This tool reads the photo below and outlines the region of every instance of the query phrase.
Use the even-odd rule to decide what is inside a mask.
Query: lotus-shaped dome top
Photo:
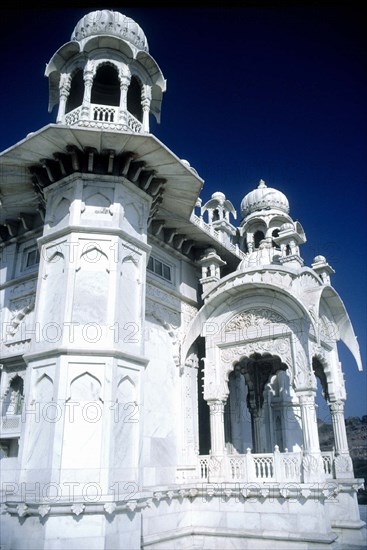
[[[287,198],[283,193],[276,189],[267,186],[263,180],[260,180],[258,187],[246,195],[241,202],[241,216],[244,218],[255,211],[267,209],[276,209],[286,213],[289,213],[289,203]]]
[[[80,41],[92,36],[107,34],[118,37],[132,44],[139,49],[148,52],[148,45],[146,37],[140,26],[132,19],[118,12],[110,10],[98,10],[89,13],[82,17],[75,27],[71,37],[71,41]]]

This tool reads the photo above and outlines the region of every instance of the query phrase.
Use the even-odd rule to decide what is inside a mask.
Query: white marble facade
[[[50,85],[50,107],[58,103],[57,123],[45,126],[1,154],[5,209],[2,215],[2,339],[1,402],[2,550],[197,548],[363,548],[365,529],[359,517],[356,494],[362,480],[355,479],[347,444],[344,420],[345,385],[336,343],[344,340],[362,369],[357,341],[349,317],[329,278],[334,271],[323,256],[317,256],[310,267],[304,265],[299,247],[307,240],[301,224],[290,217],[287,197],[262,181],[243,198],[238,226],[236,209],[221,191],[202,207],[199,196],[203,181],[187,161],[179,158],[149,133],[149,115],[159,116],[166,81],[148,49],[147,39],[138,24],[118,12],[105,10],[89,13],[77,23],[70,40],[59,49],[45,68]],[[334,451],[320,451],[314,400],[318,382],[330,408],[334,431]]]

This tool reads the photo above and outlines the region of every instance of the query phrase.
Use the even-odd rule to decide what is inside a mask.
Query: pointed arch
[[[71,380],[70,385],[70,389],[69,391],[70,395],[69,399],[73,401],[96,401],[102,399],[100,397],[102,385],[99,379],[93,375],[89,371],[85,371],[77,376]]]
[[[39,402],[44,403],[49,402],[53,400],[53,388],[54,384],[52,378],[47,374],[45,373],[40,376],[36,382],[35,387],[35,397]]]
[[[85,257],[92,252],[96,252],[102,256],[103,256],[105,260],[109,260],[107,255],[100,247],[95,244],[91,244],[91,246],[87,246],[85,250],[83,250],[80,259],[84,259],[89,263],[94,263],[94,260],[86,260]]]
[[[112,205],[110,200],[106,195],[99,191],[95,192],[91,192],[89,196],[84,199],[84,202],[85,206],[88,206],[104,208],[108,208]]]
[[[136,388],[135,384],[133,380],[129,375],[124,375],[119,381],[117,385],[116,392],[116,398],[118,402],[126,404],[135,401],[136,395]]]
[[[63,253],[58,250],[57,250],[53,252],[50,257],[47,258],[47,262],[51,264],[51,263],[55,264],[60,261],[63,262],[65,261],[65,258]]]

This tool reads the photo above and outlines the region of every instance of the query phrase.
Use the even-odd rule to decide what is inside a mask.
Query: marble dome
[[[283,193],[276,189],[267,186],[263,180],[260,180],[258,187],[246,195],[241,202],[241,216],[243,218],[256,211],[267,209],[276,209],[286,213],[289,213],[289,203],[287,198]]]
[[[81,18],[75,27],[71,37],[71,41],[80,41],[93,36],[106,34],[118,37],[128,42],[141,50],[148,52],[148,45],[146,37],[140,26],[132,19],[116,11],[108,10],[99,10],[88,13]]]

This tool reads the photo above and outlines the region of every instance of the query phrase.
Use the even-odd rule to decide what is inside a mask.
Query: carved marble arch
[[[53,386],[54,386],[52,378],[47,374],[45,373],[40,376],[36,382],[34,390],[35,397],[38,401],[42,403],[49,402],[53,400]]]
[[[241,357],[241,359],[233,365],[231,372],[242,374],[244,377],[249,390],[248,399],[248,403],[252,407],[258,410],[262,408],[264,402],[263,400],[263,396],[266,384],[269,383],[270,379],[280,370],[287,371],[288,367],[281,359],[279,356],[268,353],[257,353],[256,352],[248,356]]]
[[[117,385],[116,392],[116,401],[122,403],[126,404],[130,402],[135,400],[135,396],[136,388],[134,381],[129,377],[131,376],[126,375],[120,379]]]
[[[2,397],[3,398],[8,394],[13,381],[16,377],[22,379],[24,388],[25,371],[23,372],[19,371],[15,371],[7,374],[6,388]]]
[[[328,362],[322,353],[317,353],[317,352],[312,355],[312,366],[313,372],[315,376],[319,381],[321,385],[323,397],[327,402],[330,401],[330,397],[334,397],[335,392],[334,387],[333,375]]]
[[[95,270],[102,271],[103,269],[108,273],[110,272],[109,265],[109,260],[106,254],[98,245],[90,243],[90,246],[86,246],[80,257],[79,269],[78,267],[77,272],[82,268],[89,270]]]
[[[69,388],[69,395],[68,400],[75,401],[99,401],[103,402],[101,395],[101,391],[102,385],[99,379],[91,374],[90,372],[86,371],[71,380]]]
[[[120,102],[120,83],[118,67],[114,62],[104,60],[96,64],[91,93],[91,103],[94,104],[115,106],[119,106]]]
[[[95,190],[91,189],[89,194],[84,198],[84,205],[87,206],[103,208],[110,208],[111,204],[110,200],[106,195],[99,191],[96,192]]]
[[[244,453],[247,447],[252,448],[254,452],[271,452],[275,443],[280,444],[279,438],[275,435],[283,432],[276,422],[279,403],[286,403],[289,398],[290,390],[290,380],[288,376],[280,376],[280,373],[289,374],[289,369],[279,356],[268,353],[255,353],[241,357],[234,365],[228,377],[228,397],[224,408],[225,436],[227,446],[230,452]]]
[[[240,363],[247,358],[254,357],[259,358],[263,355],[267,362],[271,358],[275,358],[275,363],[278,365],[282,365],[281,370],[287,370],[291,381],[293,381],[293,365],[289,338],[278,338],[259,341],[249,342],[243,345],[235,346],[222,350],[221,357],[223,367],[224,365],[226,379],[227,381],[230,374],[236,367]]]
[[[2,411],[2,416],[12,414],[16,415],[21,413],[23,403],[24,395],[24,378],[18,373],[12,373],[10,378],[8,378],[7,388],[6,389],[3,396]]]

